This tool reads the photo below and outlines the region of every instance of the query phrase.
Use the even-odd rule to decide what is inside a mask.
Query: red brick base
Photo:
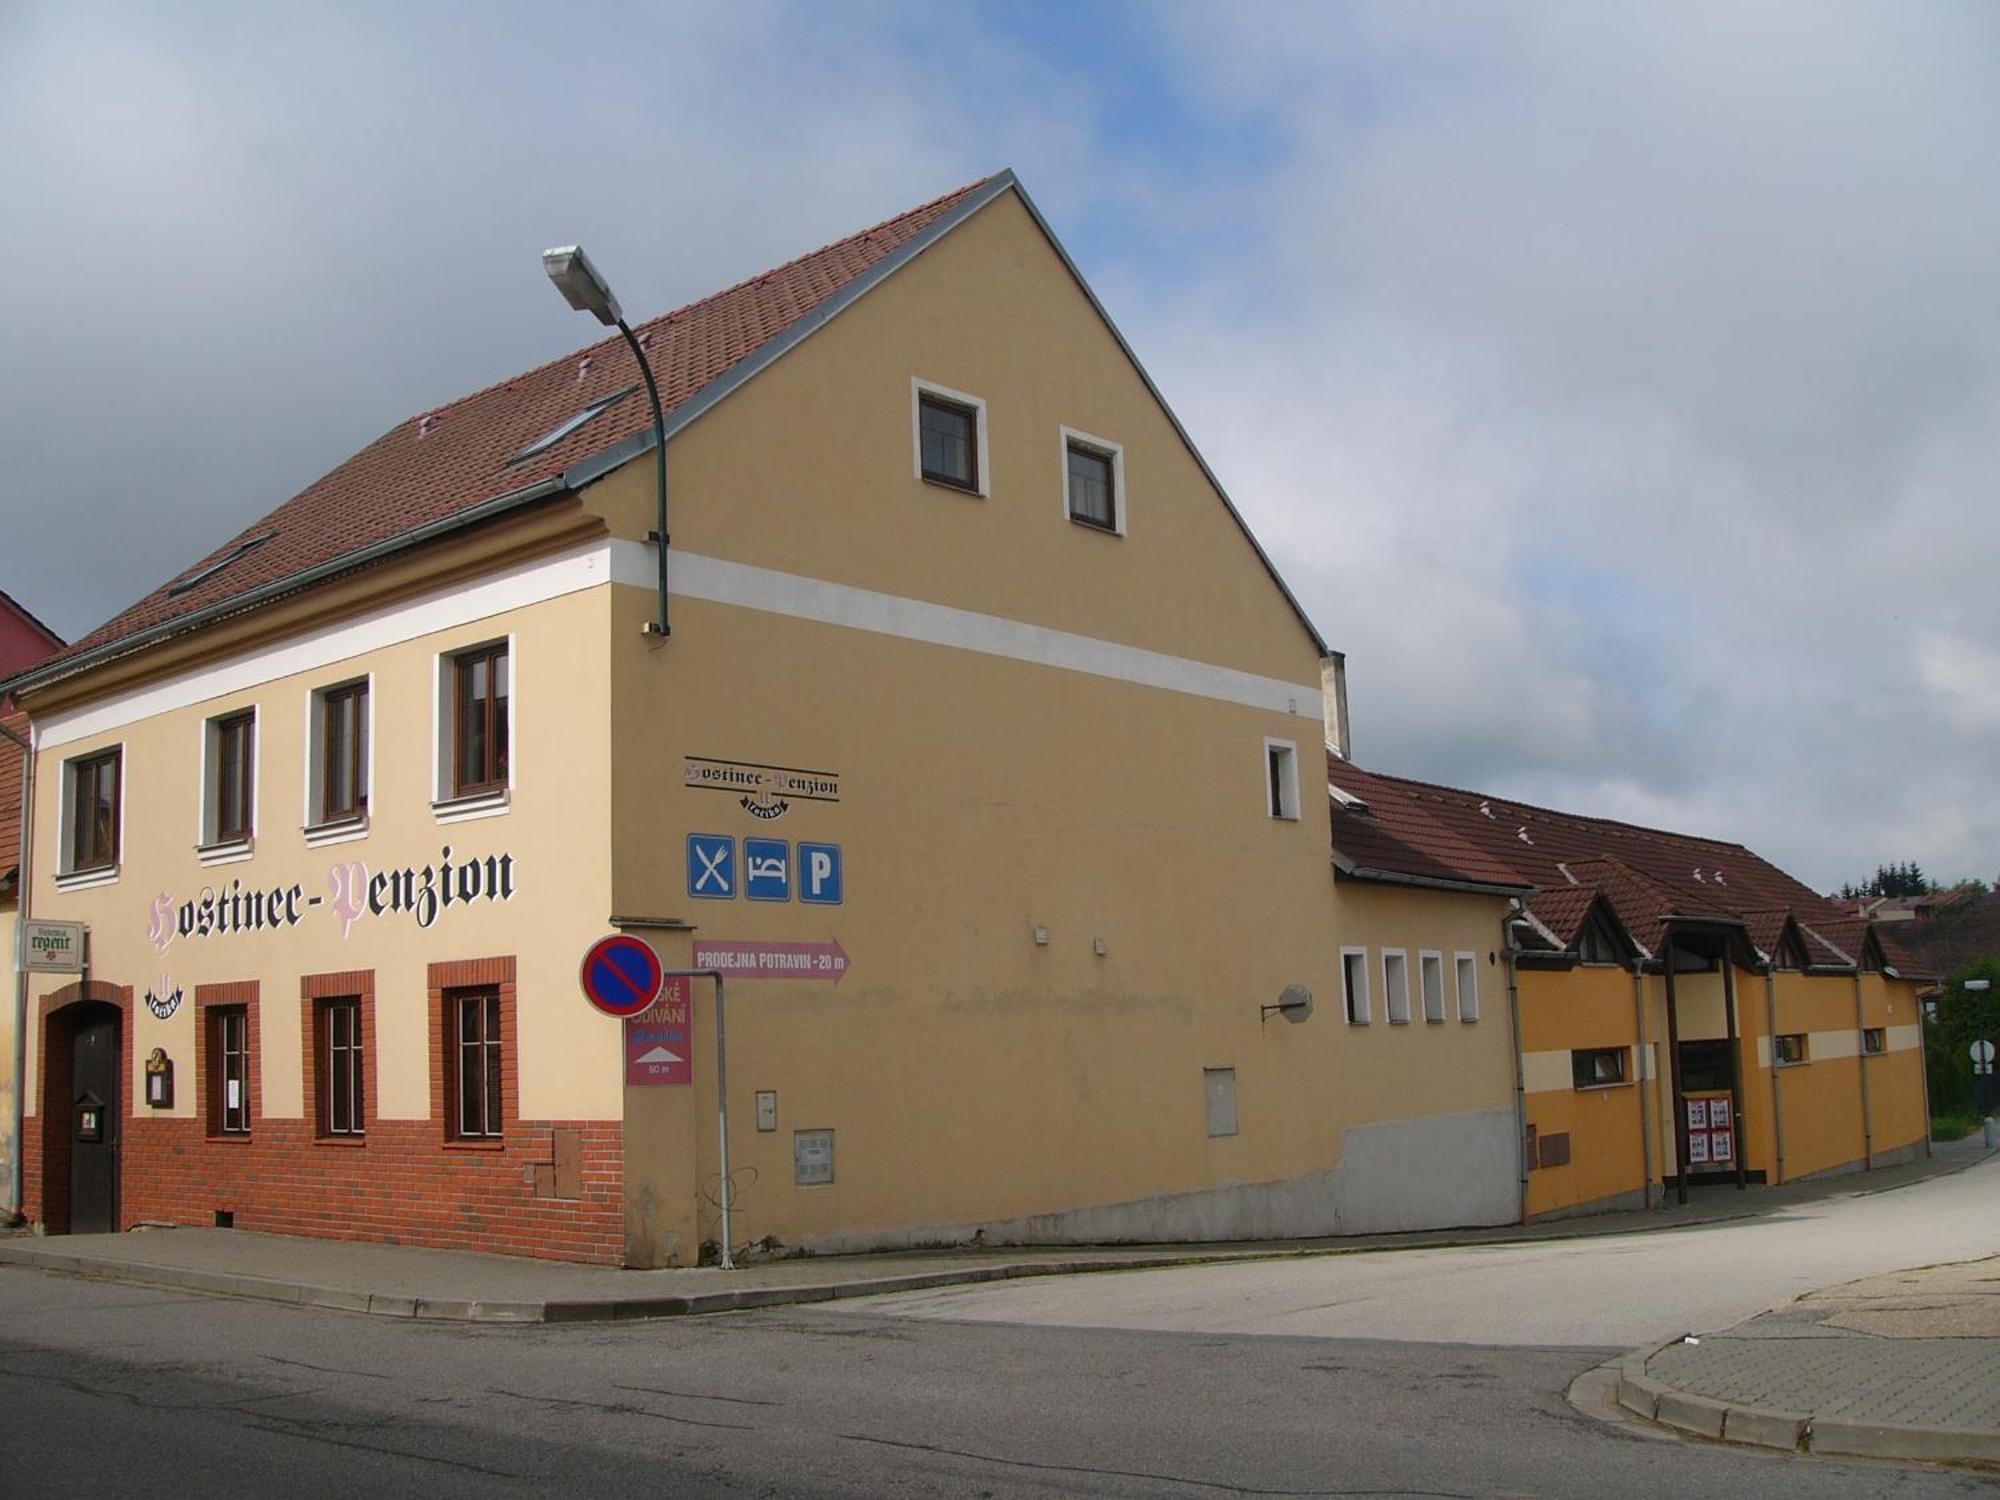
[[[270,1119],[255,1108],[248,1136],[211,1135],[198,1059],[175,1084],[181,1101],[197,1103],[193,1118],[123,1113],[118,1221],[122,1230],[143,1222],[213,1225],[219,1212],[230,1214],[237,1228],[614,1264],[623,1261],[622,1125],[615,1121],[519,1120],[513,960],[490,959],[430,966],[434,1018],[445,990],[461,985],[496,984],[503,998],[505,1126],[500,1140],[458,1143],[445,1138],[438,1034],[433,1034],[433,1118],[419,1122],[376,1118],[373,1074],[366,1079],[368,1113],[363,1138],[329,1138],[318,1130],[313,1059],[307,1058],[306,1119]],[[71,986],[43,1000],[30,1043],[41,1048],[41,1096],[23,1131],[24,1209],[29,1218],[57,1231],[67,1228],[67,1140],[45,1140],[44,1121],[68,1119],[66,1030],[55,1027],[63,1046],[50,1047],[50,1012],[81,999],[103,1000],[123,1008],[121,1080],[131,1079],[132,1016],[130,988],[95,984]],[[373,975],[307,975],[298,1004],[345,992],[364,996],[364,1038],[373,1057]],[[255,1000],[252,996],[216,995],[213,1000]]]

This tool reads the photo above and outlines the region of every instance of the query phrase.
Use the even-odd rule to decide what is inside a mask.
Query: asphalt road
[[[1094,1277],[1037,1279],[884,1297],[849,1305],[874,1315],[1106,1329],[1409,1340],[1501,1346],[1634,1347],[1684,1333],[1722,1329],[1802,1291],[1917,1264],[1963,1260],[2000,1253],[2000,1157],[1967,1170],[1888,1192],[1823,1200],[1760,1217],[1675,1230],[1534,1244],[1307,1258]]]
[[[907,1496],[1236,1495],[1604,1496],[1965,1496],[2000,1492],[1993,1480],[1950,1471],[1779,1457],[1639,1436],[1572,1411],[1562,1393],[1602,1352],[944,1322],[800,1309],[637,1324],[508,1327],[413,1323],[124,1287],[0,1268],[0,1492],[9,1497],[479,1494]],[[1086,1284],[1101,1295],[1120,1277],[1095,1276]]]

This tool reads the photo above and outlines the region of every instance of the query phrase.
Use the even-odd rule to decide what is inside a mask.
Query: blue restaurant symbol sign
[[[690,834],[687,840],[687,890],[691,897],[710,899],[732,899],[736,893],[735,840],[732,836],[720,835]]]

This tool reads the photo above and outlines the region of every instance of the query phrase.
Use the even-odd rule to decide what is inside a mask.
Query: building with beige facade
[[[960,1241],[1244,1238],[1503,1222],[1518,1212],[1518,1120],[1500,950],[1506,892],[1337,883],[1322,785],[1322,641],[1012,174],[1002,173],[636,329],[663,396],[672,524],[664,524],[648,403],[626,345],[610,340],[410,419],[13,687],[35,720],[35,911],[89,926],[88,972],[38,977],[28,997],[23,1166],[26,1213],[49,1231],[208,1223],[648,1265],[691,1262],[722,1235],[717,1042],[709,985],[679,981],[632,1025],[590,1003],[585,952],[610,932],[640,936],[666,967],[726,976],[731,1243],[826,1249]],[[1350,1025],[1338,995],[1344,948],[1401,954],[1381,977],[1380,1018]]]

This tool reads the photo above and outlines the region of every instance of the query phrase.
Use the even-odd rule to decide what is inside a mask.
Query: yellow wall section
[[[378,1039],[374,1055],[381,1118],[426,1118],[430,1111],[427,964],[439,960],[517,954],[519,962],[522,1115],[526,1118],[617,1118],[621,1108],[618,1025],[582,1007],[547,1005],[542,997],[574,995],[581,946],[602,931],[610,909],[605,832],[609,819],[607,587],[598,587],[449,629],[344,662],[167,713],[41,755],[38,780],[59,787],[62,761],[122,741],[126,816],[120,879],[106,888],[60,893],[49,862],[37,861],[35,910],[91,924],[92,977],[135,987],[134,1100],[144,1055],[163,1046],[181,1069],[174,1114],[193,1115],[199,1086],[193,1076],[196,985],[261,979],[260,1067],[263,1114],[296,1119],[303,1107],[300,975],[359,967],[376,971]],[[436,655],[509,634],[514,635],[515,791],[506,815],[441,826],[431,813]],[[360,841],[309,849],[303,835],[308,693],[372,671],[374,749],[370,832]],[[455,860],[511,853],[517,893],[511,902],[451,906],[426,931],[407,914],[365,915],[344,938],[327,885],[333,868],[361,861],[370,872],[438,864],[447,845]],[[205,868],[196,861],[203,725],[209,717],[252,705],[259,709],[256,842],[251,860]],[[161,953],[148,940],[148,907],[156,894],[180,903],[237,881],[266,888],[298,882],[322,900],[296,928],[177,938]],[[187,996],[178,1012],[163,1022],[146,1011],[141,996],[164,983]],[[58,798],[38,797],[36,848],[57,849]],[[61,988],[64,976],[35,976],[32,997]],[[28,1101],[35,1104],[37,1048],[30,1047]]]
[[[1644,1178],[1640,1091],[1636,1081],[1641,1067],[1636,1047],[1633,976],[1628,969],[1605,965],[1580,965],[1568,971],[1525,969],[1520,973],[1523,1053],[1549,1055],[1552,1087],[1537,1090],[1531,1077],[1526,1102],[1527,1119],[1541,1137],[1566,1132],[1570,1135],[1570,1163],[1531,1171],[1529,1181],[1529,1211],[1540,1215],[1637,1192]],[[1569,1051],[1606,1047],[1627,1048],[1628,1083],[1579,1091],[1574,1086],[1567,1059]]]

